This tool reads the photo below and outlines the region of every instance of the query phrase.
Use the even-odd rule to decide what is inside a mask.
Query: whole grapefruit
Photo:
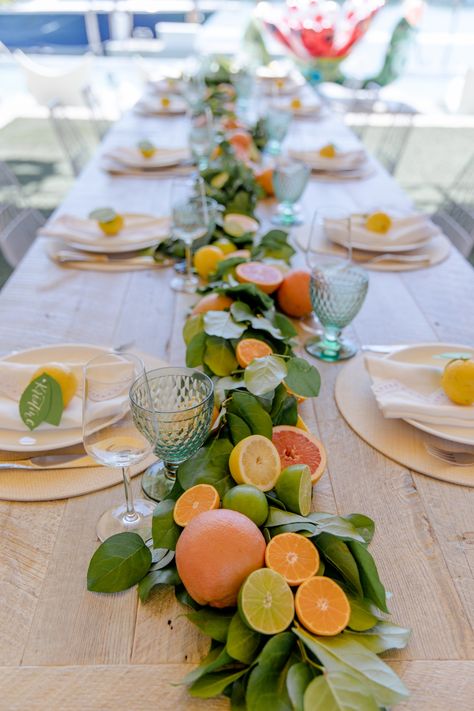
[[[310,273],[302,269],[297,269],[291,271],[286,274],[280,287],[277,292],[277,301],[280,308],[286,315],[293,317],[302,317],[308,315],[312,312],[312,306],[310,296]]]
[[[312,483],[316,483],[322,475],[325,469],[327,459],[325,450],[321,442],[311,433],[295,426],[280,425],[273,428],[272,441],[279,453],[282,470],[291,465],[298,464],[305,464],[310,468]]]
[[[179,537],[176,549],[176,562],[178,573],[190,596],[200,604],[220,608],[236,605],[240,588],[247,576],[264,565],[265,540],[259,528],[246,516],[236,511],[228,509],[218,509],[201,513],[190,521]]]

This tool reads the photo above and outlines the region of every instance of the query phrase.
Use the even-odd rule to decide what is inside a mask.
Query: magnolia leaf
[[[275,391],[270,412],[272,420],[274,426],[281,425],[290,425],[295,426],[298,418],[297,402],[296,398],[289,394],[284,385],[280,384]]]
[[[388,613],[386,601],[386,592],[384,587],[380,580],[376,565],[371,554],[363,545],[355,541],[350,541],[348,544],[349,548],[357,563],[365,597],[373,601],[381,611]]]
[[[189,594],[183,584],[180,584],[175,586],[174,590],[176,599],[183,605],[193,608],[195,610],[200,610],[202,606],[193,599]]]
[[[377,624],[371,628],[363,632],[355,632],[345,631],[343,635],[353,639],[362,644],[375,653],[379,654],[390,649],[401,649],[406,647],[411,633],[410,629],[399,626],[387,621],[377,621]],[[352,600],[351,605],[352,610]]]
[[[244,439],[252,434],[252,432],[246,423],[242,418],[235,414],[228,412],[226,416],[227,418],[227,423],[229,427],[233,445],[235,446],[240,440]]]
[[[211,698],[219,695],[231,684],[242,676],[247,673],[247,668],[236,672],[234,671],[230,672],[228,671],[212,672],[204,675],[191,685],[189,692],[191,696],[201,698]]]
[[[304,359],[299,357],[289,358],[287,366],[287,374],[285,378],[285,382],[291,392],[303,397],[315,397],[319,394],[321,381],[320,375],[318,370]]]
[[[138,592],[141,602],[145,602],[148,598],[153,588],[159,585],[178,585],[181,581],[174,564],[171,568],[156,569],[149,572],[145,577],[141,579],[138,585]]]
[[[202,661],[200,665],[185,676],[182,683],[191,684],[204,675],[218,670],[225,666],[232,664],[233,660],[228,654],[224,645],[219,645],[210,650],[207,656]]]
[[[377,624],[379,618],[374,615],[371,609],[370,601],[361,598],[357,598],[351,595],[346,593],[350,604],[351,612],[348,625],[351,629],[359,632],[371,629]]]
[[[267,332],[275,338],[278,339],[282,339],[282,334],[278,327],[274,326],[269,319],[261,315],[255,315],[249,305],[240,301],[238,301],[231,305],[230,310],[235,320],[239,322],[245,322],[250,323],[253,329]]]
[[[221,498],[234,483],[230,475],[228,464],[230,454],[233,448],[232,443],[227,439],[217,439],[201,448],[194,455],[179,466],[177,475],[181,485],[185,490],[190,488],[196,484],[204,483],[213,485],[217,490]]]
[[[250,673],[247,687],[246,698],[248,711],[292,711],[292,705],[286,689],[287,663],[296,640],[291,632],[283,632],[270,638],[257,659],[257,664]]]
[[[220,280],[224,277],[226,273],[234,269],[238,265],[248,260],[244,257],[232,257],[231,255],[226,259],[219,261],[214,272],[210,275],[210,279],[214,282]]]
[[[185,323],[183,329],[183,338],[186,345],[189,345],[194,336],[202,332],[204,328],[203,319],[203,314],[197,314],[188,318]]]
[[[287,676],[286,683],[288,694],[295,711],[304,711],[303,698],[306,689],[314,677],[314,673],[309,665],[303,662],[299,662],[294,664],[289,668]]]
[[[366,543],[369,544],[372,540],[374,534],[375,528],[375,524],[373,520],[367,516],[363,514],[358,513],[354,513],[343,517],[345,519],[350,521],[355,527]]]
[[[187,614],[188,619],[199,628],[202,632],[218,642],[226,643],[228,630],[233,616],[233,612],[223,611],[209,607],[203,607],[202,609],[191,612]]]
[[[231,621],[228,632],[226,647],[228,654],[233,658],[245,664],[250,664],[254,659],[260,643],[261,635],[248,627],[243,621],[238,610]]]
[[[243,677],[233,682],[231,689],[230,701],[231,705],[231,711],[247,711],[246,701],[245,699],[247,683],[247,679]]]
[[[153,545],[157,548],[165,548],[174,551],[176,546],[177,541],[181,532],[181,528],[174,522],[173,513],[175,502],[171,499],[167,499],[158,503],[153,513],[152,526]]]
[[[208,338],[204,331],[201,331],[193,336],[188,345],[186,351],[186,366],[189,368],[195,368],[201,366],[203,361],[206,345]]]
[[[150,567],[152,560],[151,552],[142,539],[137,533],[123,532],[112,536],[104,541],[95,552],[89,564],[87,575],[87,589],[95,592],[110,593],[123,591],[133,586],[145,576]]]
[[[344,672],[331,672],[314,678],[305,691],[303,711],[355,711],[378,711],[379,707],[364,682],[360,677]]]
[[[272,421],[270,416],[255,397],[249,393],[241,390],[234,392],[227,406],[227,410],[228,414],[234,414],[239,416],[247,425],[250,429],[252,434],[258,434],[271,439],[272,435]]]
[[[363,645],[343,635],[339,635],[331,638],[316,637],[305,631],[300,626],[293,630],[312,653],[316,655],[328,672],[342,672],[351,674],[361,678],[378,705],[386,706],[394,705],[408,696],[408,691],[394,671],[377,656]]]
[[[291,320],[283,314],[276,312],[274,316],[273,320],[275,324],[280,331],[282,335],[285,339],[291,339],[297,336],[298,333]]]
[[[175,552],[164,548],[151,548],[152,556],[152,563],[151,570],[157,570],[166,567],[170,562],[174,560],[175,556]]]
[[[270,506],[268,516],[265,525],[268,528],[286,525],[299,525],[303,527],[301,530],[306,530],[303,526],[310,526],[315,531],[316,525],[306,517],[302,516],[298,514],[286,511]]]
[[[237,339],[243,334],[246,329],[246,326],[236,323],[232,317],[231,313],[224,311],[209,311],[204,314],[204,329],[207,334],[211,336],[216,336],[225,339]]]
[[[359,574],[359,570],[355,560],[347,544],[328,533],[321,533],[316,540],[316,546],[323,555],[326,561],[336,568],[343,577],[354,589],[362,597],[363,592]]]
[[[329,533],[334,536],[346,540],[354,540],[364,542],[364,538],[359,533],[354,525],[343,517],[326,513],[318,512],[313,512],[308,515],[308,518],[317,525],[317,534],[324,532]]]
[[[213,336],[207,337],[203,361],[214,374],[221,377],[230,375],[238,366],[232,346],[223,338]]]
[[[243,377],[239,376],[228,376],[217,379],[214,386],[214,393],[220,404],[225,400],[227,392],[233,390],[240,388],[244,386],[244,381]]]
[[[283,359],[277,356],[271,355],[261,358],[257,358],[250,363],[245,370],[244,376],[245,384],[248,390],[255,395],[262,395],[276,389],[281,382],[285,379],[287,372],[287,367]]]
[[[229,287],[225,287],[218,290],[236,299],[247,303],[254,309],[259,309],[261,312],[269,309],[274,309],[274,303],[270,296],[261,291],[255,284],[241,284]]]

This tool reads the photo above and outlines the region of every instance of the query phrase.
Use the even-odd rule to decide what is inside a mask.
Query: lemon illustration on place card
[[[144,158],[152,158],[155,154],[157,150],[155,146],[151,141],[147,140],[143,140],[138,143],[138,148],[140,152]]]
[[[319,155],[322,157],[327,158],[334,158],[336,155],[336,148],[334,144],[333,143],[329,143],[321,148],[319,151]]]
[[[291,109],[296,110],[300,110],[302,107],[302,103],[300,99],[298,98],[293,98],[290,105]]]
[[[171,103],[170,97],[164,96],[161,98],[161,105],[163,109],[167,109],[170,107]]]
[[[64,409],[68,406],[77,391],[78,383],[76,376],[70,367],[64,364],[54,362],[40,367],[34,374],[32,378],[32,381],[45,373],[57,382],[61,390]]]
[[[123,229],[124,223],[124,218],[112,208],[100,208],[93,211],[89,214],[89,218],[97,221],[99,227],[106,236],[115,236]]]
[[[392,225],[392,220],[389,215],[384,212],[379,211],[370,214],[367,218],[365,226],[369,231],[381,234],[385,234],[391,229]]]

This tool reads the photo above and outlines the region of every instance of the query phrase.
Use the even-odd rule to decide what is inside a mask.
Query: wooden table
[[[190,699],[183,686],[172,686],[204,656],[209,643],[181,613],[170,589],[160,589],[146,605],[138,604],[136,590],[111,596],[86,592],[86,569],[96,547],[95,526],[99,513],[123,499],[123,488],[119,486],[101,492],[65,501],[25,504],[1,502],[0,709],[24,711],[65,710],[226,709],[225,699],[202,702]],[[471,711],[474,707],[474,663],[472,626],[474,619],[474,490],[451,485],[409,471],[375,451],[354,434],[338,413],[332,392],[339,365],[320,364],[323,385],[319,399],[303,404],[303,416],[328,449],[328,470],[316,487],[315,506],[318,510],[343,513],[362,511],[375,519],[378,527],[372,549],[385,585],[394,594],[390,604],[394,621],[414,629],[408,649],[385,655],[412,692],[410,700],[396,708],[420,711]],[[39,239],[0,294],[1,351],[64,342],[84,342],[108,346],[133,341],[136,347],[176,364],[185,362],[181,333],[185,310],[194,299],[174,293],[169,287],[172,270],[109,274],[68,270],[51,264],[46,255]],[[448,260],[436,267],[407,273],[371,273],[368,299],[349,331],[361,344],[443,341],[472,345],[474,329],[474,270],[454,249]],[[93,159],[60,209],[85,214],[102,203],[124,210],[167,214],[170,182],[107,177]],[[306,214],[319,205],[339,203],[356,209],[375,203],[405,205],[408,200],[391,179],[379,169],[372,179],[342,183],[312,182],[305,196]],[[130,114],[109,133],[106,144],[133,143],[143,135],[177,144],[183,142],[184,119],[149,119]],[[350,139],[345,128],[327,120],[293,126],[292,139],[297,144],[303,126],[321,140]]]

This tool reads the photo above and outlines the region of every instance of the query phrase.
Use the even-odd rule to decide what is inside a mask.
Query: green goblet
[[[130,390],[130,398],[133,419],[136,427],[152,445],[154,452],[162,461],[151,466],[144,474],[142,480],[143,492],[156,501],[160,501],[167,495],[175,483],[178,466],[192,456],[201,446],[209,433],[214,402],[212,381],[208,376],[197,370],[185,368],[167,367],[146,372],[135,381]]]

